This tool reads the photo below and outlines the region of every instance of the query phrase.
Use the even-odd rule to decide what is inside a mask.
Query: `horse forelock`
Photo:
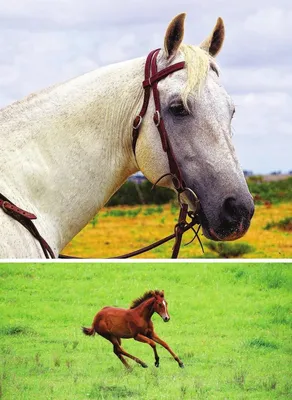
[[[187,81],[185,86],[182,92],[182,100],[184,105],[188,110],[187,100],[190,94],[200,93],[200,91],[205,83],[208,72],[209,71],[210,61],[214,64],[212,57],[205,51],[199,47],[190,45],[182,44],[180,47],[180,51],[184,56],[185,64],[187,72]]]
[[[158,290],[148,290],[150,291],[146,291],[142,296],[137,298],[138,299],[133,300],[130,306],[130,309],[136,308],[137,307],[145,301],[155,296],[156,295],[160,295],[158,296],[164,297],[164,293],[162,291]]]

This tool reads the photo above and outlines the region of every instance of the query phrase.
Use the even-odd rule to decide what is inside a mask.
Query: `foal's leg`
[[[115,337],[110,339],[114,346],[114,351],[115,353],[121,360],[127,368],[129,368],[129,364],[126,361],[122,356],[123,355],[135,361],[139,364],[144,368],[145,368],[149,367],[142,361],[138,358],[128,353],[120,346],[121,340]]]
[[[178,363],[181,368],[184,368],[184,364],[183,363],[179,358],[171,349],[168,345],[168,344],[158,337],[158,335],[154,332],[153,331],[151,338],[156,342],[163,346],[165,349],[169,351],[169,352]]]
[[[130,365],[128,363],[125,359],[121,354],[117,346],[115,345],[114,344],[113,349],[114,352],[117,356],[122,362],[127,369],[131,369]]]
[[[145,343],[149,344],[152,348],[154,352],[155,358],[155,366],[158,367],[159,367],[159,357],[156,349],[156,345],[154,341],[151,339],[141,334],[138,334],[134,339],[143,343]]]
[[[119,338],[112,337],[111,335],[103,334],[102,336],[106,339],[110,341],[113,345],[113,351],[121,361],[127,369],[130,369],[130,366],[124,358],[120,353],[118,348],[119,348],[121,341]]]

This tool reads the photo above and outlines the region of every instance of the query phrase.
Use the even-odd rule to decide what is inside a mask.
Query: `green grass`
[[[119,208],[109,210],[108,208],[104,213],[103,214],[102,212],[101,217],[130,217],[134,218],[142,212],[142,208],[140,206],[139,208],[133,209],[117,209]],[[161,214],[163,211],[163,206],[159,205],[155,207],[148,207],[143,211],[143,215],[147,216],[155,214]],[[93,228],[95,228],[97,224],[98,220],[98,215],[96,215],[92,220],[91,222],[90,222]]]
[[[133,217],[133,218],[137,216],[141,211],[141,206],[140,208],[134,209],[128,209],[130,210],[122,209],[118,209],[108,210],[102,215],[105,217],[113,216],[116,217],[125,217],[123,216]]]
[[[247,180],[249,189],[252,194],[255,198],[255,202],[258,204],[264,204],[265,201],[269,201],[274,204],[282,202],[292,202],[292,177],[282,180],[267,182],[263,182],[261,178],[252,177]]]
[[[287,217],[285,218],[280,220],[276,222],[275,221],[269,222],[265,225],[263,229],[268,230],[273,228],[277,228],[284,231],[292,231],[292,217]]]
[[[290,399],[292,394],[291,358],[292,354],[291,335],[292,322],[291,307],[292,264],[169,264],[132,264],[0,264],[0,399],[58,399],[62,400],[107,399],[257,399]],[[129,359],[133,368],[131,372],[125,370],[122,364],[113,353],[111,344],[99,336],[87,337],[81,334],[81,325],[90,326],[95,313],[105,305],[128,307],[131,301],[146,290],[155,288],[164,289],[171,318],[170,323],[165,324],[157,314],[152,317],[157,332],[183,360],[185,368],[181,370],[165,349],[159,346],[160,368],[155,368],[152,349],[147,345],[130,340],[123,341],[124,348],[147,363],[150,368],[144,369]]]
[[[254,247],[253,247],[247,243],[241,242],[241,243],[219,242],[209,241],[205,244],[210,250],[214,252],[222,258],[233,258],[238,257],[251,252],[254,251]]]

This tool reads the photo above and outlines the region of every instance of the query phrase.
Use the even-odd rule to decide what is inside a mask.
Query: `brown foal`
[[[129,309],[110,307],[105,307],[97,313],[90,328],[83,327],[82,329],[84,334],[92,336],[96,333],[102,336],[113,344],[113,351],[122,362],[126,368],[130,367],[124,356],[132,359],[145,368],[147,368],[146,364],[136,357],[126,352],[121,346],[121,338],[126,339],[133,338],[138,341],[149,344],[153,348],[155,359],[155,366],[159,368],[159,357],[156,348],[156,343],[162,345],[173,357],[182,369],[185,365],[170,348],[167,343],[160,339],[155,332],[151,318],[154,313],[158,313],[165,322],[168,322],[170,318],[168,313],[167,306],[163,291],[156,290],[145,292],[143,296],[133,301]]]

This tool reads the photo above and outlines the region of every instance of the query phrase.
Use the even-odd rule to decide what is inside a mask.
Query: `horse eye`
[[[235,107],[232,111],[232,113],[231,120],[234,116],[235,112]]]
[[[175,116],[184,116],[189,115],[188,111],[185,108],[183,104],[184,103],[177,103],[172,105],[171,104],[170,109],[171,113]]]

